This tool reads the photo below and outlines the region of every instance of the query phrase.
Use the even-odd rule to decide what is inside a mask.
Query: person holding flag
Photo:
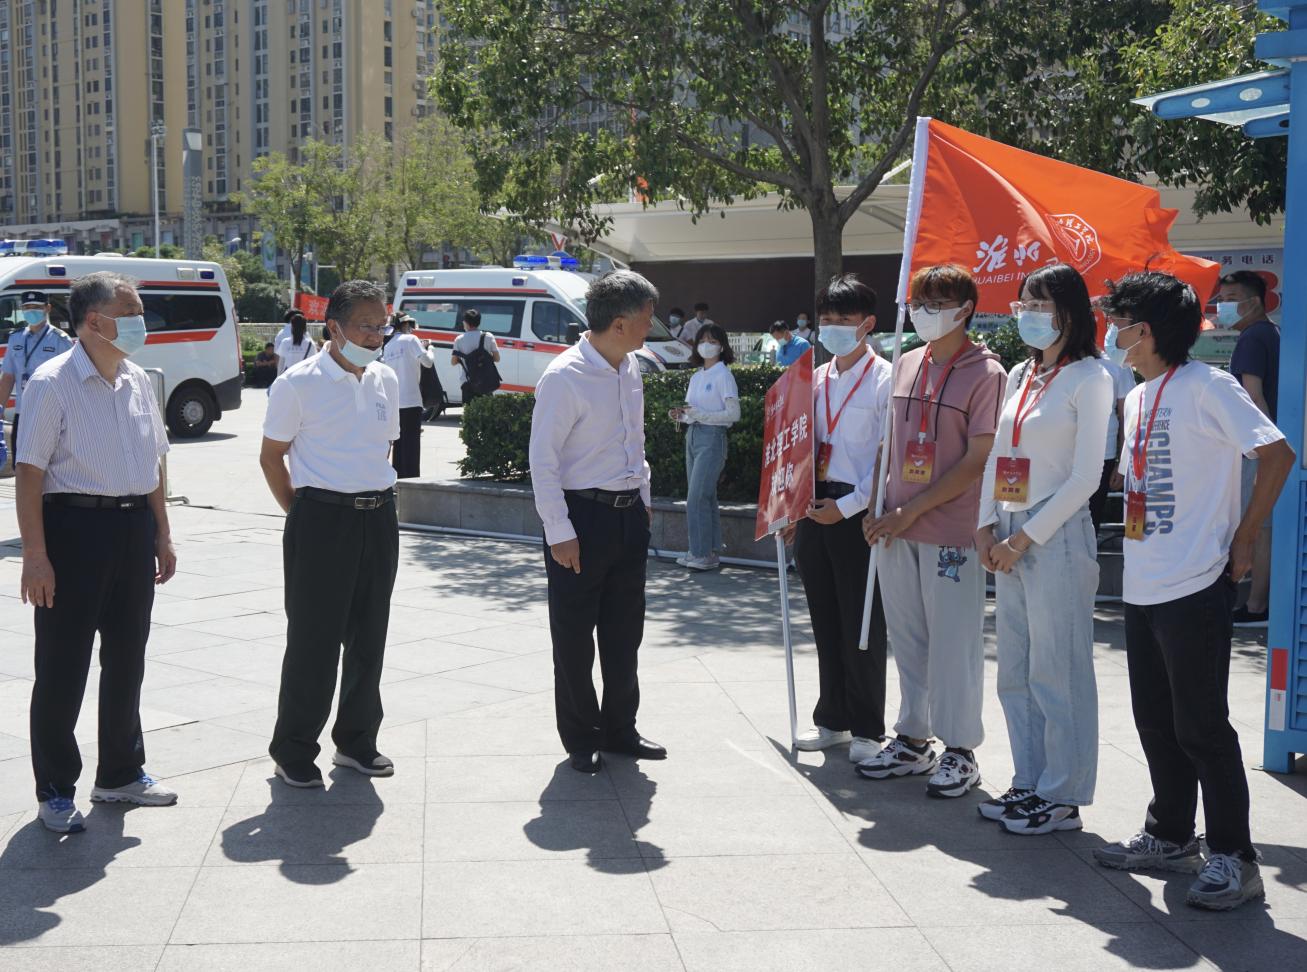
[[[1143,830],[1128,839],[1094,850],[1096,861],[1109,868],[1201,872],[1186,896],[1190,906],[1227,911],[1264,893],[1249,823],[1249,791],[1237,733],[1229,721],[1227,698],[1235,588],[1251,567],[1255,541],[1282,488],[1296,456],[1284,437],[1232,375],[1188,358],[1201,326],[1202,306],[1192,286],[1168,274],[1154,271],[1128,274],[1110,288],[1104,306],[1108,319],[1107,352],[1145,379],[1126,397],[1126,438],[1121,459],[1126,491],[1123,591],[1126,647],[1133,712],[1154,789]],[[1241,456],[1258,458],[1251,499],[1240,517]],[[1209,855],[1204,863],[1194,824],[1201,789]]]
[[[833,278],[817,299],[820,341],[835,358],[814,371],[812,382],[816,431],[816,496],[806,518],[786,529],[785,540],[794,539],[796,564],[804,585],[818,654],[820,694],[813,713],[814,727],[796,737],[795,748],[813,752],[851,741],[849,759],[856,763],[876,756],[885,730],[884,717],[887,645],[885,619],[878,589],[875,595],[868,650],[858,650],[870,557],[861,530],[861,518],[872,500],[879,445],[888,407],[891,366],[868,346],[866,339],[876,325],[877,294],[852,273]]]
[[[1096,539],[1087,504],[1101,478],[1102,450],[1113,400],[1113,380],[1099,361],[1095,318],[1083,277],[1067,263],[1042,266],[1024,280],[1012,308],[1022,340],[1032,349],[1029,359],[1011,370],[995,443],[985,467],[976,544],[979,562],[995,574],[999,698],[1004,710],[1015,770],[1009,790],[979,805],[978,812],[1013,833],[1031,835],[1082,828],[1079,808],[1093,801],[1098,756],[1097,697],[1093,658],[1093,606],[1099,578]]]
[[[955,263],[923,267],[912,276],[908,290],[913,324],[927,344],[902,355],[895,375],[885,514],[865,518],[863,530],[868,544],[885,542],[880,567],[886,621],[900,677],[901,702],[895,737],[874,758],[860,762],[856,772],[869,779],[931,774],[926,793],[944,798],[961,797],[981,780],[974,749],[982,742],[984,571],[974,547],[982,475],[995,435],[1006,375],[997,355],[970,341],[965,330],[977,308],[978,292],[974,277]],[[941,758],[930,744],[937,735],[947,748]]]

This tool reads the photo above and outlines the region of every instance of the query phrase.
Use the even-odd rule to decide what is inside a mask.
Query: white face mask
[[[698,344],[697,347],[698,354],[705,360],[719,358],[721,350],[720,346],[715,343],[706,341]]]
[[[846,325],[826,324],[821,327],[818,335],[822,344],[829,352],[838,357],[852,353],[858,346],[860,342],[858,336],[859,325]]]
[[[922,339],[929,341],[935,341],[950,333],[962,323],[962,308],[955,308],[943,309],[937,312],[931,312],[924,308],[912,311],[912,319],[915,329]]]

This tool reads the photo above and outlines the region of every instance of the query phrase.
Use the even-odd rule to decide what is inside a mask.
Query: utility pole
[[[150,132],[151,152],[151,187],[155,258],[160,257],[160,221],[158,195],[158,181],[157,166],[158,140],[166,136],[166,129],[163,123],[157,122],[151,124]]]

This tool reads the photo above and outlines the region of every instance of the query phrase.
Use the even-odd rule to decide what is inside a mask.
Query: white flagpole
[[[893,473],[888,468],[893,409],[892,390],[896,382],[906,315],[911,265],[921,211],[929,148],[929,117],[918,117],[914,141],[912,172],[905,221],[903,248],[896,298],[898,306],[895,335],[891,363],[891,394],[888,410],[884,417],[876,478],[873,484],[873,511],[877,518],[884,513],[886,476]],[[867,582],[858,649],[868,650],[880,545],[876,544],[870,548]]]
[[[777,530],[774,535],[776,544],[781,606],[781,615],[786,664],[789,721],[792,748],[797,740],[797,713],[793,650],[789,606],[789,599],[785,545],[781,532]]]

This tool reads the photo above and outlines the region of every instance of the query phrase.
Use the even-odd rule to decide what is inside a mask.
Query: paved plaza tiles
[[[740,568],[690,577],[668,564],[651,564],[648,621],[641,657],[641,730],[670,749],[665,763],[612,758],[594,778],[568,768],[554,732],[544,578],[536,546],[405,534],[383,683],[386,718],[380,746],[398,765],[394,778],[371,780],[333,769],[324,790],[293,791],[273,779],[265,748],[273,722],[283,634],[279,520],[266,510],[205,496],[194,459],[203,443],[176,450],[186,492],[221,509],[173,508],[180,574],[158,594],[142,706],[149,769],[181,792],[175,808],[83,804],[88,831],[60,839],[36,823],[26,736],[32,641],[30,612],[16,598],[20,565],[9,480],[0,490],[0,662],[0,970],[421,969],[714,970],[1307,969],[1307,774],[1276,776],[1259,771],[1265,650],[1251,639],[1236,644],[1230,702],[1250,772],[1254,835],[1263,853],[1267,900],[1218,916],[1185,907],[1186,877],[1108,872],[1091,864],[1091,849],[1139,827],[1150,786],[1130,714],[1119,605],[1098,611],[1096,663],[1101,701],[1100,787],[1083,831],[1036,838],[1009,836],[976,815],[980,792],[957,801],[926,800],[923,780],[857,780],[843,750],[791,756],[774,574]],[[991,618],[981,767],[990,793],[1005,789],[1012,768],[995,686]],[[800,630],[797,659],[800,713],[811,711],[817,684],[812,641]],[[78,732],[88,763],[82,782],[84,800],[95,760],[95,668]],[[252,464],[256,434],[211,443],[214,456],[243,447]],[[891,662],[890,715],[898,693]]]

